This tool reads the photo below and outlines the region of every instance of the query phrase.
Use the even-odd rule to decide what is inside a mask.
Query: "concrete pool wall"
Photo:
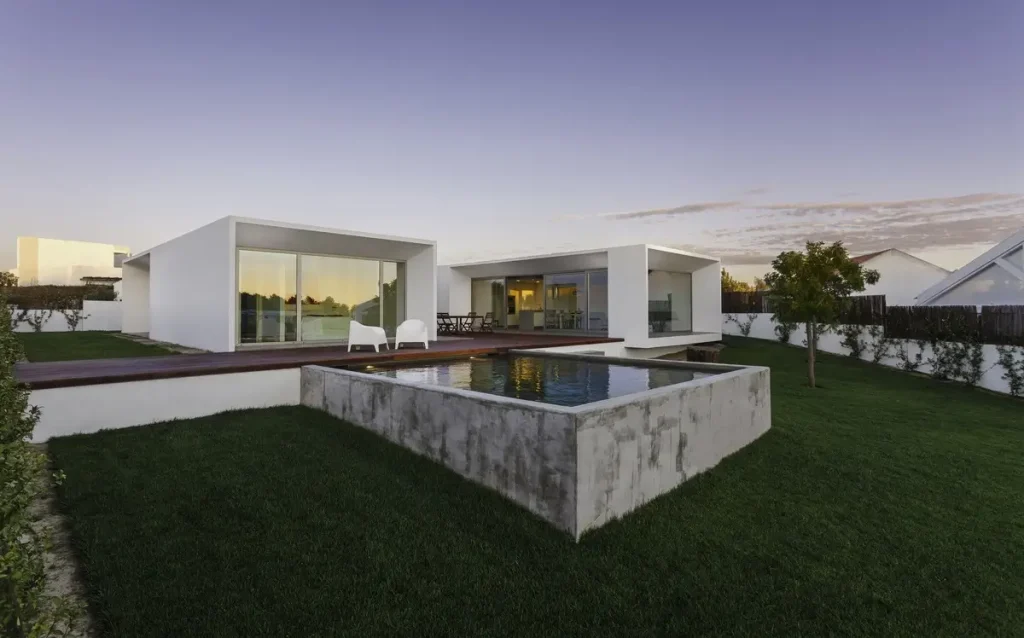
[[[322,366],[306,366],[301,369],[301,403],[377,433],[395,443],[439,462],[470,480],[493,489],[578,539],[582,533],[622,516],[717,463],[762,435],[770,426],[770,381],[768,368],[657,361],[646,363],[659,367],[679,367],[714,372],[718,375],[576,407],[560,406]],[[636,361],[596,356],[555,354],[543,355],[637,365]]]

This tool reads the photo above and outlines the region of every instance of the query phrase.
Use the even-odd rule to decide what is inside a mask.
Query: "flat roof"
[[[597,255],[604,253],[612,249],[636,246],[644,246],[649,250],[708,260],[714,262],[720,261],[720,259],[706,255],[690,251],[651,244],[625,244],[584,250],[553,253],[534,254],[503,258],[447,264],[440,264],[452,268],[457,268],[492,265],[548,259]]]
[[[343,229],[324,227],[248,217],[234,216],[225,216],[181,234],[137,253],[126,259],[124,263],[130,263],[137,260],[144,261],[151,251],[167,244],[187,234],[214,224],[227,220],[236,225],[241,224],[271,228],[312,232],[380,241],[414,244],[425,246],[436,246],[436,241],[419,238],[413,238],[401,236],[377,234]]]

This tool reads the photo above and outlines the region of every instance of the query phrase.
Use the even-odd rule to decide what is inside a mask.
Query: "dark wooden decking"
[[[596,337],[537,335],[489,334],[463,339],[432,342],[429,349],[413,348],[375,352],[365,349],[348,353],[345,346],[255,350],[230,353],[215,353],[55,362],[23,362],[15,365],[15,375],[18,382],[32,389],[41,389],[181,377],[292,368],[310,364],[327,365],[357,365],[503,353],[511,349],[536,348],[616,342],[622,340]]]

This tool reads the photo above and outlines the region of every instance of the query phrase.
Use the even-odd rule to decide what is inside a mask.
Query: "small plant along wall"
[[[756,320],[758,315],[755,313],[748,313],[746,316],[746,320],[741,322],[735,314],[728,314],[726,320],[727,322],[731,322],[736,324],[742,336],[749,337],[754,321]]]

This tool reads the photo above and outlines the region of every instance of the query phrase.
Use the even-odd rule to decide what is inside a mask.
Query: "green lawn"
[[[59,332],[49,333],[17,333],[17,337],[21,344],[27,359],[32,362],[150,356],[175,354],[174,352],[158,346],[137,343],[106,332]]]
[[[584,537],[578,544],[498,496],[357,428],[303,407],[252,411],[53,440],[49,448],[68,479],[59,492],[83,565],[93,613],[108,636],[519,635],[933,635],[1020,634],[1024,623],[1024,402],[823,354],[818,371],[821,389],[805,388],[803,350],[733,338],[726,360],[772,366],[773,430],[714,470],[628,517]]]

